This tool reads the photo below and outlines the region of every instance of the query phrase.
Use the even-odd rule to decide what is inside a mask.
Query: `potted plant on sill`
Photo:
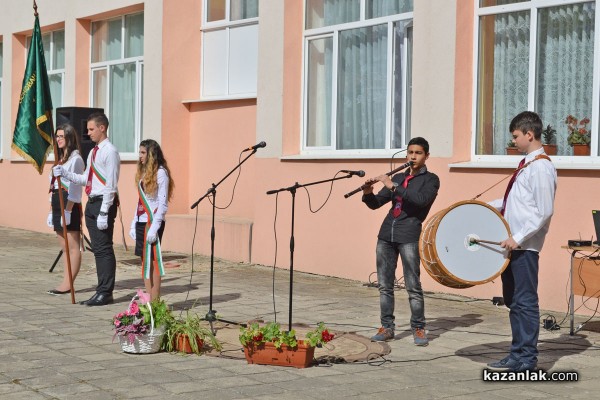
[[[129,353],[154,353],[160,350],[163,337],[166,327],[172,318],[171,313],[166,304],[163,300],[157,299],[150,302],[150,295],[138,289],[137,294],[133,297],[126,311],[119,313],[113,317],[113,325],[115,332],[113,336],[113,342],[118,336],[122,351]]]
[[[587,117],[580,120],[571,115],[568,115],[565,121],[568,130],[567,143],[573,147],[573,156],[590,155],[590,143],[591,139],[589,130],[587,128],[587,124],[591,121]]]
[[[320,347],[334,338],[334,334],[330,333],[322,321],[318,324],[317,328],[307,333],[305,339],[299,340],[296,336],[295,330],[286,331],[282,331],[278,323],[272,322],[262,326],[257,323],[253,323],[246,327],[241,327],[239,339],[244,348],[245,356],[249,364],[259,364],[285,366],[292,366],[298,368],[304,368],[310,366],[314,357],[315,347]]]
[[[555,129],[551,125],[547,125],[547,127],[542,130],[542,139],[544,150],[547,155],[556,155],[557,153],[556,135],[557,133]]]
[[[211,347],[220,351],[222,347],[209,328],[203,325],[202,319],[196,314],[191,314],[187,309],[185,317],[173,318],[170,320],[167,326],[163,343],[163,347],[166,351],[175,352],[200,354],[205,342],[210,342]]]
[[[522,154],[518,149],[512,138],[507,142],[506,153],[508,155],[520,155]]]

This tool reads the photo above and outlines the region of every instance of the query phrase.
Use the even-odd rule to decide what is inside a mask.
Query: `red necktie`
[[[520,162],[517,169],[513,174],[508,184],[506,191],[504,195],[502,208],[500,212],[501,212],[501,215],[504,215],[506,205],[508,196],[510,191],[511,190],[514,183],[519,172],[520,172],[521,168],[525,163],[525,158],[523,158]]]
[[[89,165],[89,169],[88,178],[86,183],[85,192],[88,196],[90,195],[92,187],[93,165]],[[92,164],[95,160],[96,154],[98,150],[98,146],[93,147],[92,158]]]
[[[397,201],[393,210],[392,213],[394,217],[395,218],[399,217],[402,211],[402,205],[403,201],[402,197],[398,196],[395,197]],[[404,187],[402,188],[407,188],[408,184],[409,181],[415,177],[414,175],[407,175],[402,185]]]

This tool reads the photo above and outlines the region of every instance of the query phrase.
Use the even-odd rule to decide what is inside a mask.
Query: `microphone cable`
[[[223,210],[229,208],[233,201],[235,193],[235,191],[242,169],[242,164],[238,169],[238,173],[236,178],[234,184],[231,195],[231,198],[229,202],[226,206],[222,207],[217,207],[219,206],[214,205],[216,209]],[[242,155],[244,152],[243,150],[239,155],[238,160],[238,165],[241,161]],[[214,200],[211,200],[211,196],[208,196],[208,199],[212,206]],[[213,196],[214,198],[214,193]]]
[[[329,192],[324,202],[320,207],[313,211],[312,209],[311,202],[310,194],[306,186],[303,187],[307,194],[308,199],[308,203],[310,212],[314,214],[320,211],[327,203],[332,193],[332,191],[334,182],[332,179],[330,186]],[[333,178],[334,180],[341,172],[342,171],[337,171]]]
[[[273,230],[275,245],[275,250],[272,273],[272,300],[273,308],[274,322],[277,323],[277,316],[275,294],[275,278],[277,257],[278,247],[277,228],[278,204],[278,200],[279,192],[277,192],[275,198],[275,210],[273,226]],[[303,188],[306,190],[309,204],[309,209],[311,213],[316,213],[320,211],[325,205],[329,200],[332,193],[333,185],[334,181],[331,181],[329,192],[324,202],[320,207],[315,210],[312,209],[310,194],[308,190],[305,186]],[[334,176],[334,178],[342,172],[338,171]]]
[[[391,157],[390,162],[390,171],[393,171],[395,164],[393,162],[395,156],[401,152],[407,151],[407,148],[403,149],[401,149],[394,153],[393,154]]]

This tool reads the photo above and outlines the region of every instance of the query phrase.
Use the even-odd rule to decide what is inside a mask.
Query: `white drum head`
[[[439,222],[435,239],[435,247],[439,261],[448,272],[460,280],[474,284],[484,283],[492,279],[502,272],[507,263],[507,253],[498,245],[481,243],[475,244],[471,243],[471,238],[501,242],[509,237],[510,232],[503,218],[490,206],[483,203],[475,202],[471,203],[460,203],[446,212]]]

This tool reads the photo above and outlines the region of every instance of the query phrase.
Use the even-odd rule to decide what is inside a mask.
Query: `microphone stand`
[[[257,152],[257,149],[252,149],[252,152],[240,162],[216,184],[213,183],[206,193],[195,202],[190,208],[192,209],[196,208],[203,199],[211,195],[213,199],[212,204],[211,233],[211,239],[210,272],[210,279],[209,302],[209,309],[206,315],[203,319],[209,322],[212,333],[216,335],[216,333],[213,327],[213,322],[217,320],[228,323],[237,324],[237,322],[221,319],[216,317],[216,310],[213,309],[213,286],[214,264],[214,254],[215,232],[215,220],[216,198],[216,188],[224,181],[246,161]]]
[[[350,174],[338,177],[304,184],[300,184],[297,182],[292,186],[285,188],[271,190],[266,192],[267,195],[275,194],[284,191],[289,191],[292,196],[291,221],[290,253],[290,270],[289,303],[289,312],[288,331],[291,331],[292,327],[293,281],[294,252],[295,246],[294,232],[295,210],[295,204],[296,192],[298,188],[306,187],[323,183],[336,181],[337,180],[351,178],[354,174]]]

